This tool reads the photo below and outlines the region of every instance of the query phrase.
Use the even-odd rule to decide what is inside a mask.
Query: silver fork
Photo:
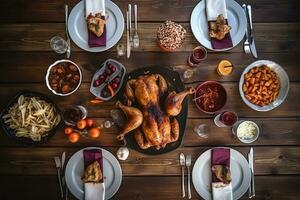
[[[191,183],[190,177],[190,173],[191,159],[191,155],[187,155],[186,158],[186,164],[185,162],[188,172],[188,197],[189,199],[193,198],[191,196],[191,187],[190,183]]]
[[[61,177],[61,162],[59,157],[57,156],[55,156],[54,159],[56,165],[57,171],[57,175],[60,189],[61,197],[62,199],[63,197],[63,191]]]
[[[135,23],[135,32],[133,38],[133,44],[134,48],[138,48],[139,46],[139,38],[138,34],[137,19],[137,6],[135,3],[134,7],[134,11]]]
[[[67,42],[68,46],[66,53],[67,54],[67,58],[70,58],[71,54],[71,46],[68,30],[68,6],[69,5],[65,4],[65,29],[67,38]]]
[[[249,39],[249,35],[248,24],[248,16],[247,12],[248,13],[247,9],[246,4],[243,4],[242,6],[246,15],[247,21],[246,36],[246,38],[244,42],[244,52],[247,54],[251,54]]]
[[[182,196],[184,199],[185,195],[185,189],[184,176],[185,162],[185,155],[182,153],[180,153],[180,157],[179,157],[182,173]]]

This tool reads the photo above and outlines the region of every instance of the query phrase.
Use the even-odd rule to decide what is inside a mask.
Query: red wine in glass
[[[238,118],[237,114],[235,112],[229,111],[225,111],[220,114],[219,114],[215,117],[214,121],[217,126],[222,127],[232,126],[237,122]]]
[[[207,52],[205,48],[200,46],[194,49],[192,53],[188,58],[187,62],[190,67],[197,67],[201,61],[205,60],[207,56]]]
[[[76,105],[78,106],[73,106],[68,108],[63,111],[63,116],[62,114],[63,121],[67,124],[65,125],[75,126],[78,121],[87,117],[87,109],[84,107],[80,105]]]

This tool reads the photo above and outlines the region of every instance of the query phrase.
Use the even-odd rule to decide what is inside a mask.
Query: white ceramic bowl
[[[246,67],[242,74],[240,78],[239,85],[239,89],[240,95],[244,102],[251,108],[257,111],[269,111],[279,106],[284,101],[287,96],[289,89],[289,78],[287,74],[283,68],[278,64],[272,61],[266,60],[258,60]],[[263,66],[261,65],[266,65],[272,69],[277,74],[280,81],[280,87],[279,94],[276,100],[268,105],[264,106],[258,106],[252,103],[248,100],[245,97],[243,90],[244,78],[244,74],[245,74],[253,68],[257,66]]]
[[[46,84],[49,90],[51,90],[55,95],[62,96],[68,96],[72,94],[80,87],[82,80],[82,73],[80,68],[77,64],[70,60],[62,59],[63,60],[59,60],[50,65],[47,71],[46,78],[45,76],[46,82]],[[78,71],[79,71],[79,75],[80,77],[79,82],[76,88],[72,91],[68,93],[64,93],[66,94],[56,92],[55,90],[51,88],[49,81],[49,78],[50,72],[52,68],[53,67],[59,63],[63,63],[61,62],[67,62],[72,64],[77,67]]]
[[[256,141],[259,136],[259,132],[260,133],[258,125],[255,122],[251,121],[242,121],[242,122],[238,124],[236,132],[236,135],[241,142],[248,144],[253,142]],[[242,125],[246,123],[250,123],[255,126],[256,130],[256,131],[255,135],[251,138],[247,139],[242,139],[244,138],[239,137],[239,129],[241,126]]]

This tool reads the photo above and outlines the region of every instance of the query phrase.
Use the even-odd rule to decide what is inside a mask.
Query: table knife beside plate
[[[249,30],[250,34],[249,36],[250,48],[251,52],[254,58],[258,58],[256,47],[253,35],[253,29],[252,16],[252,12],[251,5],[247,5],[247,10],[248,16],[250,27],[250,32]]]
[[[133,43],[132,30],[132,22],[131,24],[132,20],[132,8],[131,4],[128,4],[128,19],[129,23],[128,21],[129,25],[129,37],[130,45],[134,44]]]
[[[127,42],[126,40],[127,44],[127,57],[129,60],[131,48],[130,40],[129,29],[129,13],[127,10],[126,15],[126,36]]]
[[[61,176],[61,168],[62,170],[61,166],[62,167],[60,158],[57,156],[55,156],[54,159],[57,171],[57,176],[59,185],[61,198],[63,198],[63,190]]]
[[[249,190],[249,198],[251,198],[255,196],[255,189],[254,174],[254,166],[253,161],[254,163],[254,152],[252,147],[251,147],[249,152],[248,154],[248,158],[249,166],[251,173],[251,180]]]
[[[66,53],[67,54],[67,58],[70,58],[71,54],[71,44],[68,31],[68,6],[69,5],[65,4],[65,29],[67,40],[67,45],[68,45]]]

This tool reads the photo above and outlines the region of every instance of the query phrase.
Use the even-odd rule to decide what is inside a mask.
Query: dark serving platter
[[[6,114],[8,113],[9,108],[13,106],[14,104],[18,102],[18,98],[22,95],[26,96],[27,97],[38,97],[43,100],[54,105],[55,108],[59,115],[61,115],[61,112],[57,105],[47,96],[44,94],[38,92],[26,91],[22,91],[18,93],[15,96],[1,112],[0,117],[0,124],[7,136],[8,136],[20,144],[28,145],[32,146],[44,143],[48,141],[56,132],[62,121],[62,119],[60,122],[41,138],[41,141],[33,141],[32,139],[24,137],[17,137],[15,134],[15,130],[10,128],[4,121],[2,117]]]
[[[173,143],[167,144],[165,148],[158,150],[153,147],[146,149],[141,149],[138,145],[132,133],[128,133],[125,137],[128,147],[137,151],[145,154],[152,155],[163,154],[171,151],[176,149],[181,146],[184,137],[186,125],[187,116],[188,112],[188,101],[186,97],[182,104],[182,109],[180,113],[176,118],[178,120],[180,128],[180,132],[179,137],[177,141]],[[177,72],[173,71],[168,68],[164,67],[160,67],[154,66],[156,67],[147,67],[135,70],[130,73],[126,74],[124,81],[123,87],[119,93],[118,98],[122,101],[123,97],[124,89],[126,81],[132,79],[136,78],[141,75],[150,74],[160,74],[164,77],[168,84],[169,92],[172,91],[180,92],[186,89],[180,77],[180,76]]]

